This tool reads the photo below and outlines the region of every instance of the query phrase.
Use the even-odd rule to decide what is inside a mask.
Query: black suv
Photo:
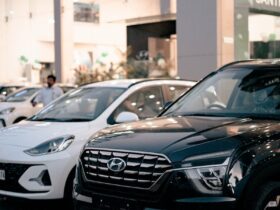
[[[112,127],[102,130],[91,139],[84,148],[81,154],[77,170],[74,186],[74,194],[76,209],[159,209],[186,209],[193,209],[192,207],[208,205],[219,206],[223,209],[227,206],[245,210],[279,209],[280,191],[280,62],[276,60],[256,60],[231,63],[210,74],[193,88],[181,97],[157,118]]]

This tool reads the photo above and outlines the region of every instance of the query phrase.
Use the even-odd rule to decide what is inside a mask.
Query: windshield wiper
[[[35,119],[37,118],[33,119],[35,118],[29,120],[34,121],[44,121],[59,122],[86,122],[91,121],[91,119],[79,118],[69,118],[65,119],[53,118],[41,118]]]
[[[61,120],[60,119],[52,118],[32,118],[29,120],[34,121],[50,121],[57,122],[61,122]]]
[[[62,123],[63,122],[87,122],[92,120],[93,119],[81,118],[69,118],[65,119],[60,119]]]
[[[204,116],[208,117],[206,116],[213,117],[231,117],[226,115],[227,114],[212,113],[187,113],[185,114],[180,115],[183,116]]]

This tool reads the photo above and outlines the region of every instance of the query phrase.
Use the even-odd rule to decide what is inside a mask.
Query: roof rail
[[[224,65],[217,70],[220,71],[221,71],[230,66],[236,64],[248,62],[253,61],[257,61],[260,59],[248,59],[246,60],[242,60],[234,61]]]
[[[167,78],[166,78],[142,78],[144,79],[133,83],[128,86],[128,88],[129,88],[135,85],[146,82],[155,81],[166,80],[181,81],[198,82],[195,80],[179,79]]]

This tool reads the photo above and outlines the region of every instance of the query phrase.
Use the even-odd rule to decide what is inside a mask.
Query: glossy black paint
[[[237,118],[205,117],[162,117],[153,119],[111,127],[97,134],[93,141],[89,142],[87,147],[102,148],[109,148],[115,150],[122,150],[157,153],[165,154],[171,161],[175,169],[197,166],[217,164],[221,164],[227,156],[231,158],[222,194],[211,192],[203,192],[197,189],[190,190],[189,182],[180,171],[174,172],[167,177],[165,181],[166,192],[170,193],[173,200],[176,199],[199,197],[207,197],[211,198],[215,195],[226,198],[233,198],[238,200],[246,190],[246,186],[252,183],[252,179],[258,179],[255,173],[259,173],[258,166],[265,164],[279,164],[272,161],[279,157],[280,149],[279,150],[280,141],[280,126],[279,121],[271,120],[256,120],[248,118],[241,119]],[[223,154],[219,157],[211,158],[208,154]],[[153,190],[160,195],[160,188],[163,183]],[[271,174],[271,171],[266,172]]]
[[[158,184],[157,188],[153,191],[146,191],[150,198],[156,197],[153,201],[157,203],[168,201],[176,202],[192,200],[212,202],[226,201],[233,202],[238,201],[247,193],[252,193],[250,186],[262,183],[268,180],[275,180],[280,181],[280,119],[257,119],[236,117],[184,116],[172,117],[163,116],[157,118],[115,126],[103,130],[91,138],[93,139],[84,147],[89,148],[93,147],[102,149],[123,150],[165,154],[170,160],[174,170],[166,175],[164,182]],[[182,172],[182,169],[198,166],[217,165],[222,164],[225,160],[229,160],[227,171],[221,192],[209,192],[196,189],[185,176]],[[104,186],[95,186],[95,189],[86,189],[86,188],[79,169],[77,174],[78,182],[77,191],[86,194],[90,196],[94,193],[106,195],[112,195],[113,188],[104,188]],[[128,192],[118,187],[119,199],[132,198],[140,200],[144,203],[147,202],[147,197],[141,200],[139,194],[144,193],[130,189]],[[231,68],[242,68],[247,67],[256,68],[271,67],[280,69],[278,65],[250,62],[252,63],[241,63],[230,65]]]

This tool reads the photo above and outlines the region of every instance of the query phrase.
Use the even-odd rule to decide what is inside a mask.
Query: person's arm
[[[32,105],[35,106],[39,103],[42,103],[43,101],[43,99],[42,88],[38,93],[34,100],[32,101]]]

